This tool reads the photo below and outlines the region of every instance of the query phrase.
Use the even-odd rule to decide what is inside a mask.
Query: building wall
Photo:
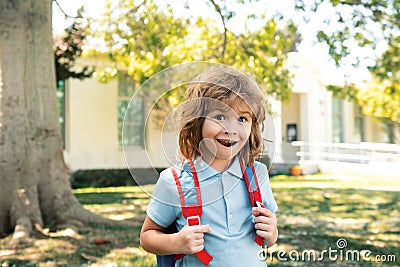
[[[354,137],[355,130],[354,117],[354,106],[353,104],[343,100],[343,139],[344,137],[343,142],[346,143],[354,143],[357,138]]]
[[[331,104],[332,98],[331,93],[325,90],[323,78],[328,70],[320,61],[315,61],[309,57],[305,57],[296,53],[290,53],[287,64],[288,68],[294,76],[292,80],[293,84],[293,93],[288,103],[282,103],[282,107],[280,115],[282,136],[283,136],[281,146],[283,160],[291,162],[300,159],[295,153],[300,149],[287,142],[287,124],[296,123],[297,127],[298,136],[297,140],[301,141],[317,143],[322,142],[330,142],[332,133],[331,118]],[[310,149],[315,149],[311,145]]]
[[[123,158],[117,145],[117,127],[114,119],[117,115],[116,106],[116,80],[106,84],[99,83],[94,79],[87,79],[82,81],[73,79],[67,82],[66,91],[66,141],[65,158],[68,164],[71,169],[92,168],[112,168],[121,166],[123,162]]]
[[[118,80],[113,80],[107,83],[100,83],[95,77],[81,81],[72,79],[66,82],[66,145],[64,153],[66,162],[72,170],[81,169],[120,168],[126,168],[127,164],[130,168],[167,167],[177,161],[177,149],[176,134],[173,129],[164,129],[155,125],[151,117],[146,120],[145,147],[131,147],[124,150],[118,144],[118,129],[117,106]],[[294,74],[293,84],[294,84],[292,97],[288,103],[271,100],[271,107],[274,117],[270,117],[265,130],[264,137],[272,142],[267,142],[267,152],[274,155],[274,163],[284,161],[298,161],[296,154],[297,149],[288,143],[286,130],[287,124],[297,124],[297,140],[316,143],[323,142],[332,142],[332,95],[324,87],[324,82],[320,79],[325,76],[324,67],[318,67],[318,62],[314,62],[307,57],[302,57],[296,54],[289,55],[288,67]],[[387,138],[383,132],[382,126],[371,118],[366,118],[364,122],[365,142],[386,142]],[[350,103],[345,103],[343,108],[344,114],[344,142],[354,142],[354,109]]]
[[[356,126],[356,108],[357,108],[354,104],[347,101],[343,101],[343,121],[344,143],[358,143],[362,142],[381,143],[385,143],[389,142],[388,134],[386,133],[385,128],[382,122],[375,118],[371,117],[363,116],[363,125],[362,130],[364,139],[362,139],[357,131]]]
[[[101,83],[95,78],[91,78],[83,80],[71,79],[67,81],[66,88],[66,108],[65,113],[66,123],[66,146],[64,152],[65,161],[71,170],[82,169],[124,168],[128,167],[133,168],[165,167],[170,165],[168,159],[172,157],[172,152],[176,155],[175,143],[175,134],[169,132],[162,134],[161,129],[154,124],[150,117],[146,122],[145,146],[133,147],[122,147],[118,145],[118,126],[117,104],[118,84],[118,80],[112,80],[107,83]],[[168,158],[165,153],[166,150],[169,154]],[[160,144],[164,141],[164,145]]]
[[[150,161],[149,163],[156,167],[167,167],[172,165],[177,162],[177,157],[178,153],[177,148],[178,147],[177,140],[177,135],[174,130],[174,127],[172,127],[172,123],[169,117],[165,119],[167,121],[164,125],[160,126],[154,123],[155,119],[154,118],[155,112],[156,111],[152,110],[149,117],[147,121],[148,123],[146,139],[146,147],[147,155]]]
[[[297,159],[296,153],[298,150],[298,148],[291,145],[291,141],[288,135],[288,126],[296,126],[297,136],[296,140],[291,140],[293,141],[303,140],[302,127],[300,104],[300,93],[293,93],[290,98],[290,102],[286,103],[283,103],[281,107],[282,111],[281,124],[282,128],[280,129],[282,133],[282,141],[283,161],[296,161]]]
[[[122,148],[118,146],[117,119],[117,81],[113,80],[108,83],[99,83],[96,78],[81,80],[72,79],[67,82],[66,91],[66,147],[64,153],[65,159],[68,165],[72,170],[79,169],[120,168],[125,168],[125,163]],[[144,148],[136,148],[134,153],[143,153]]]
[[[384,143],[388,142],[388,137],[386,133],[385,132],[384,125],[376,119],[371,117],[365,117],[364,120],[365,140],[367,142]]]

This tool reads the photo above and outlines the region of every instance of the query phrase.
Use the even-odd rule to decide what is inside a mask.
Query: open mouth
[[[237,142],[225,139],[217,139],[217,141],[221,144],[226,147],[230,147],[236,144]]]

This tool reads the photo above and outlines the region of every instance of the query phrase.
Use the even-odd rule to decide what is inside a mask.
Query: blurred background
[[[68,34],[85,36],[80,42],[81,54],[74,64],[75,69],[90,67],[94,72],[86,79],[60,79],[58,91],[60,112],[60,123],[64,140],[64,153],[66,161],[71,169],[125,168],[122,145],[137,153],[137,160],[130,167],[149,167],[148,156],[156,169],[170,166],[164,154],[160,131],[165,111],[162,107],[170,106],[179,96],[173,94],[155,108],[147,95],[136,96],[129,109],[134,114],[126,124],[130,137],[122,141],[122,126],[125,113],[136,90],[152,75],[175,64],[196,61],[204,61],[224,63],[249,73],[258,81],[267,95],[271,118],[265,128],[264,138],[271,141],[265,144],[265,154],[274,165],[270,173],[285,173],[293,165],[301,165],[305,174],[317,171],[396,175],[400,177],[398,169],[400,133],[399,122],[399,25],[397,1],[358,1],[220,1],[65,1],[53,2],[53,29],[55,42],[66,34],[64,28],[77,27],[76,31]],[[150,111],[155,114],[154,119],[144,118]],[[176,138],[171,132],[171,140]]]

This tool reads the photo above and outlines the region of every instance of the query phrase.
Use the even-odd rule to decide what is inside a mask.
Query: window
[[[333,125],[332,129],[333,137],[333,142],[341,143],[344,141],[343,120],[343,102],[341,99],[333,98],[332,101],[332,110],[333,122],[332,120]]]
[[[137,96],[131,101],[133,95],[135,91],[135,82],[126,74],[122,74],[119,76],[118,95],[118,101],[117,105],[118,111],[118,140],[119,146],[144,146],[144,105],[143,96]],[[124,141],[122,138],[123,127],[125,127],[124,132]],[[128,111],[128,105],[130,106]]]
[[[65,148],[65,80],[59,80],[57,83],[57,91],[56,93],[58,101],[59,119],[60,128],[63,145],[64,150]]]
[[[363,142],[365,141],[364,126],[364,117],[362,112],[362,108],[359,106],[354,106],[354,135],[356,140],[353,141],[358,142]]]
[[[297,141],[297,124],[287,124],[286,134],[287,136],[287,142],[292,143],[290,142]]]

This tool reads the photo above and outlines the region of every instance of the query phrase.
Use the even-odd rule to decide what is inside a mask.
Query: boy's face
[[[246,143],[251,133],[252,119],[252,112],[248,105],[241,99],[234,101],[230,101],[229,106],[221,102],[212,109],[212,111],[208,112],[203,124],[202,131],[202,140],[200,144],[200,149],[202,153],[202,158],[206,157],[206,161],[210,164],[213,163],[229,163],[232,158],[236,156]]]

